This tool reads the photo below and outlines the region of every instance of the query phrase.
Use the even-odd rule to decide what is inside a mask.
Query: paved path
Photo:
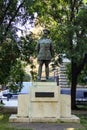
[[[4,106],[7,107],[17,107],[18,105],[18,99],[9,99],[9,102],[7,99],[3,99]]]
[[[78,128],[81,128],[79,130],[85,130],[83,126],[81,124],[69,123],[58,123],[60,124],[56,123],[10,123],[10,126],[18,128],[22,129],[21,128],[27,129],[38,130],[78,130]]]

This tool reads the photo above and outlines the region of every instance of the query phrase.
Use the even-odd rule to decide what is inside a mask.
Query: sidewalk
[[[3,99],[4,106],[7,107],[17,107],[18,105],[18,99],[9,99],[9,101],[6,100],[8,99]]]
[[[24,129],[22,128],[26,129],[39,130],[85,130],[83,126],[81,124],[69,123],[10,123],[10,126],[17,128],[18,128],[22,129],[20,128]]]

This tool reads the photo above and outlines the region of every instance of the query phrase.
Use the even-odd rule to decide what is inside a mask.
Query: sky
[[[34,19],[32,24],[31,25],[29,20],[28,19],[25,25],[23,27],[19,21],[17,25],[16,25],[18,29],[17,35],[19,36],[19,37],[23,35],[24,37],[27,33],[28,34],[33,31],[34,27],[34,25],[37,15],[37,13],[34,13]]]

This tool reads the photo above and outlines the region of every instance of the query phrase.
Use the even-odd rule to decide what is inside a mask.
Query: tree
[[[21,59],[24,61],[27,61],[27,63],[32,63],[30,61],[30,57],[33,56],[33,58],[35,54],[34,50],[35,52],[35,38],[34,38],[32,33],[30,33],[30,34],[25,36],[24,38],[23,35],[20,39],[19,43],[21,55]]]
[[[9,90],[12,92],[17,93],[15,92],[20,92],[23,86],[22,84],[25,74],[24,68],[25,66],[26,65],[22,64],[20,58],[18,58],[15,63],[11,68],[10,70],[9,83]]]
[[[35,46],[36,40],[31,32],[30,34],[25,36],[26,37],[21,37],[21,39],[19,43],[20,47],[21,56],[21,60],[22,60],[26,62],[26,64],[30,64],[31,71],[30,71],[32,79],[35,80],[36,78],[36,74],[38,73],[34,72],[34,68],[36,68],[33,62],[33,59],[36,58],[35,50]]]
[[[3,43],[3,38],[4,40],[7,35],[7,32],[11,33],[9,32],[11,31],[12,33],[12,29],[11,28],[14,24],[15,19],[18,14],[20,7],[22,7],[23,3],[21,3],[18,7],[17,9],[17,6],[18,0],[13,1],[9,0],[4,1],[2,0],[1,0],[0,5],[1,10],[0,13],[0,43]]]
[[[81,72],[84,68],[87,62],[87,57],[86,53],[87,47],[87,28],[86,30],[87,22],[86,18],[87,16],[87,9],[85,8],[81,9],[80,10],[78,13],[78,14],[77,18],[73,21],[75,21],[73,25],[74,25],[74,31],[72,39],[72,43],[71,46],[72,44],[71,51],[72,49],[71,53],[72,51],[71,63],[72,69],[71,67],[72,79],[72,85],[71,90],[72,102],[72,106],[73,110],[76,106],[75,106],[76,90],[76,86],[78,82],[77,83],[78,79],[78,75],[79,76]],[[74,44],[73,42],[74,39]]]
[[[11,36],[15,36],[15,35],[18,30],[23,31],[18,25],[25,26],[25,25],[28,20],[31,24],[31,22],[33,23],[34,16],[32,13],[32,15],[26,11],[26,7],[27,3],[29,7],[30,6],[32,2],[32,0],[19,0],[21,1],[17,0],[1,0],[0,3],[0,10],[1,8],[0,13],[0,43],[2,43],[4,38],[5,41],[5,39],[8,35],[8,32]]]
[[[83,86],[87,85],[87,64],[85,64],[84,69],[83,68],[81,72],[79,76],[78,74],[78,78],[77,81],[78,79],[77,83],[80,83],[78,84]],[[66,73],[68,81],[69,85],[71,81],[71,63],[67,63],[66,68]]]
[[[38,12],[38,21],[40,21],[40,24],[41,26],[49,28],[51,31],[51,35],[53,42],[54,40],[55,56],[58,57],[62,55],[60,54],[65,54],[66,57],[71,60],[71,103],[72,109],[75,109],[76,107],[75,101],[76,95],[76,86],[78,82],[77,82],[78,77],[83,69],[87,61],[87,52],[86,54],[87,46],[87,28],[86,30],[87,22],[87,10],[84,6],[83,4],[83,0],[61,0],[57,0],[51,1],[53,0],[44,1],[36,0],[33,8],[34,10],[34,11]]]
[[[0,84],[2,84],[6,85],[6,84],[8,81],[9,76],[11,67],[15,64],[16,60],[19,56],[19,52],[20,54],[17,44],[15,43],[16,42],[10,39],[6,39],[3,43],[2,45],[1,43],[0,50]]]
[[[17,31],[19,30],[23,31],[24,30],[20,29],[18,25],[25,26],[26,22],[29,21],[29,23],[33,23],[34,16],[32,13],[32,15],[26,11],[26,5],[28,4],[30,6],[32,2],[32,0],[19,0],[21,1],[17,0],[1,0],[0,3],[0,84],[6,84],[8,82],[11,68],[13,67],[11,66],[15,66],[16,67],[17,60],[20,56],[20,47],[18,42],[19,40],[17,36]],[[22,49],[23,51],[23,48]]]

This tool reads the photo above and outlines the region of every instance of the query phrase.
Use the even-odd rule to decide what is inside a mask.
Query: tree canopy
[[[11,71],[13,72],[13,70],[15,71],[17,67],[18,62],[17,62],[20,58],[22,54],[20,53],[26,53],[23,51],[25,50],[24,46],[21,50],[21,44],[20,46],[19,41],[22,40],[18,38],[17,32],[20,30],[22,33],[23,31],[24,30],[19,27],[27,27],[25,26],[28,20],[29,25],[33,23],[34,16],[33,12],[31,15],[30,13],[26,11],[26,5],[30,6],[32,2],[32,0],[1,0],[0,3],[0,84],[7,84],[10,79],[8,78],[12,75],[9,74],[12,74]],[[29,56],[32,54],[30,53],[26,54],[25,55],[25,57]],[[27,49],[29,49],[28,52],[33,47],[29,48]],[[16,76],[15,78],[15,83],[16,81]],[[21,70],[20,73],[19,75],[21,75]],[[15,69],[12,68],[16,67],[15,68]],[[29,44],[30,46],[30,41]],[[20,79],[21,81],[21,76]]]
[[[54,56],[58,57],[62,54],[66,54],[64,56],[71,60],[71,86],[72,108],[74,108],[76,107],[75,103],[76,91],[76,86],[78,82],[78,77],[81,73],[81,72],[84,68],[87,61],[87,52],[86,54],[87,46],[87,9],[83,2],[85,1],[81,0],[53,0],[55,1],[50,0],[40,1],[41,0],[36,0],[35,2],[34,0],[34,4],[31,9],[30,7],[29,10],[32,10],[37,11],[38,15],[37,19],[38,19],[40,25],[43,27],[49,28],[51,31],[51,37],[54,43],[55,53],[56,55]]]

